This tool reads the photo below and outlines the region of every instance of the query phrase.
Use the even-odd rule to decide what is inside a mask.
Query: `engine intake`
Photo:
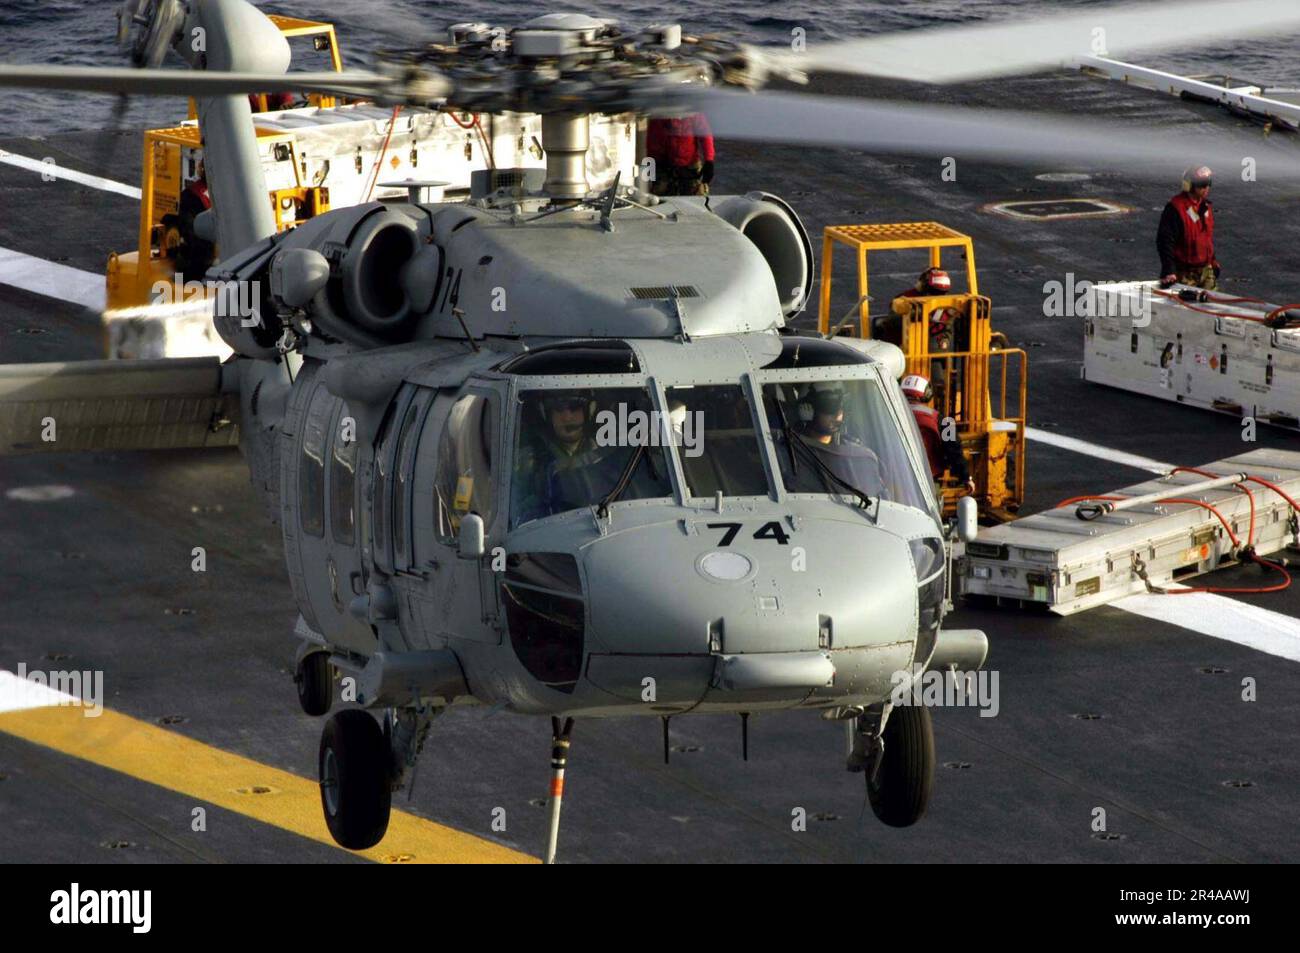
[[[812,245],[807,232],[794,210],[782,199],[769,193],[755,191],[742,196],[728,196],[712,205],[716,214],[744,234],[759,250],[771,269],[784,315],[788,319],[798,315],[806,307],[811,290],[814,271]]]
[[[426,281],[412,282],[411,262],[419,261],[426,266],[417,270],[423,275],[441,273],[441,251],[422,242],[416,220],[383,204],[373,203],[347,210],[341,210],[297,228],[285,238],[271,270],[271,292],[277,302],[291,308],[304,307],[321,334],[367,347],[407,341],[413,322],[432,297]],[[422,261],[432,254],[438,261]]]

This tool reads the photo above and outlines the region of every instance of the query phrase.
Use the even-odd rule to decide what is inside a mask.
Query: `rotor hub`
[[[682,111],[681,93],[722,84],[754,89],[767,81],[771,66],[754,47],[716,37],[683,37],[679,25],[655,26],[633,33],[622,31],[615,21],[571,13],[543,15],[510,30],[484,23],[460,23],[449,28],[447,42],[380,53],[381,66],[396,75],[421,70],[434,72],[450,83],[447,104],[472,112],[528,112],[542,114],[566,114]]]

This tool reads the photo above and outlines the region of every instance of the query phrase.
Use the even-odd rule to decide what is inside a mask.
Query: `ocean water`
[[[254,0],[266,11],[330,21],[337,25],[346,65],[365,67],[376,49],[407,46],[425,39],[441,39],[448,24],[473,20],[511,27],[541,12],[570,10],[614,18],[628,26],[679,21],[687,31],[723,33],[752,42],[786,46],[795,27],[804,28],[810,45],[821,41],[948,24],[1010,18],[1099,5],[1095,0],[834,0],[822,4],[784,0],[682,0],[669,4],[630,0],[597,0],[588,6],[573,2],[548,5],[500,0],[440,2],[433,0],[347,0],[338,4],[318,0]],[[0,62],[120,66],[126,61],[115,45],[116,0],[0,0]],[[1300,35],[1195,47],[1139,57],[1142,64],[1183,72],[1228,72],[1263,84],[1300,86]],[[110,126],[119,107],[114,96],[5,91],[0,99],[0,136],[36,136]],[[120,119],[124,128],[144,128],[173,122],[185,112],[181,100],[132,97]],[[1172,0],[1170,30],[1176,31],[1179,2]],[[1223,17],[1230,20],[1233,3],[1225,0]]]

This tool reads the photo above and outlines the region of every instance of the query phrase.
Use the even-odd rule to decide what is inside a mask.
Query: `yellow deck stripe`
[[[318,784],[297,775],[200,743],[183,735],[106,709],[99,717],[87,718],[78,707],[45,707],[0,714],[0,732],[76,757],[180,794],[200,800],[327,845],[335,846],[322,817]],[[401,811],[393,810],[385,839],[361,855],[381,863],[537,863],[537,858]],[[270,789],[265,793],[251,793],[259,789]]]

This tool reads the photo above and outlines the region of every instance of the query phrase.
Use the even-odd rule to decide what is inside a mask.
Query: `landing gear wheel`
[[[353,850],[362,850],[374,846],[384,837],[389,821],[391,798],[389,746],[379,725],[367,712],[357,709],[347,709],[336,713],[324,726],[319,751],[319,770],[322,807],[330,833],[341,846]]]
[[[333,695],[332,675],[328,652],[313,652],[302,659],[297,668],[295,679],[300,705],[305,713],[312,716],[320,716],[326,714],[332,705]]]
[[[869,767],[866,773],[868,798],[874,813],[885,824],[894,827],[909,827],[925,814],[932,788],[935,764],[935,749],[930,711],[925,706],[899,706],[892,710],[885,727],[882,762],[874,773]]]

